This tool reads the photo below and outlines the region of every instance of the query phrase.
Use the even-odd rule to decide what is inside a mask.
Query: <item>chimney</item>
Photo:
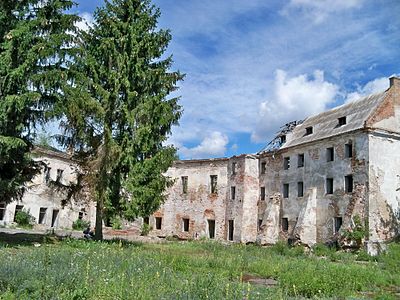
[[[395,76],[391,76],[389,79],[390,83],[390,87],[394,86],[396,87],[400,87],[400,78]]]

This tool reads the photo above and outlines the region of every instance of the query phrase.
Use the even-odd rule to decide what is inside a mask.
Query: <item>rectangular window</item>
[[[231,200],[235,200],[236,194],[236,189],[233,185],[231,188]]]
[[[260,190],[260,200],[263,200],[261,201],[265,200],[265,187],[261,187]]]
[[[258,219],[258,230],[260,230],[262,225],[262,221],[264,221],[262,219]]]
[[[353,157],[353,150],[352,143],[349,143],[345,144],[345,156],[346,158],[350,158]]]
[[[346,123],[346,116],[338,118],[338,125],[339,127],[345,125]]]
[[[211,187],[211,192],[212,194],[216,194],[217,192],[217,182],[218,176],[216,175],[210,175]]]
[[[207,220],[208,222],[208,227],[209,237],[210,239],[214,239],[215,237],[215,220],[212,220],[211,219]]]
[[[22,211],[24,206],[22,205],[16,205],[15,209],[14,218],[14,222],[16,222],[16,216],[18,212]]]
[[[283,185],[283,198],[288,198],[289,196],[289,185],[290,184],[286,183],[284,184]]]
[[[44,224],[47,208],[43,207],[41,207],[39,213],[38,224]]]
[[[345,192],[349,193],[353,192],[353,177],[352,175],[348,175],[346,176],[345,177]]]
[[[282,230],[283,232],[287,232],[289,228],[288,218],[282,218],[281,227],[282,225]]]
[[[334,191],[333,184],[333,178],[327,178],[326,181],[326,194],[333,194],[333,189]]]
[[[290,157],[284,157],[284,170],[288,170],[290,167]]]
[[[189,220],[188,218],[184,218],[182,219],[183,227],[183,231],[185,232],[189,232]]]
[[[229,241],[233,241],[234,235],[234,220],[228,220],[228,239]]]
[[[305,135],[311,135],[313,132],[313,127],[307,127],[306,129],[305,127],[306,132]]]
[[[57,169],[57,175],[56,182],[60,182],[61,181],[64,170],[60,169]]]
[[[238,163],[234,162],[232,164],[232,175],[235,175],[236,173],[236,168],[237,164]]]
[[[1,204],[0,202],[0,220],[4,220],[5,215],[6,205],[3,201]]]
[[[59,211],[58,209],[53,209],[52,216],[51,228],[52,226],[53,228],[56,224],[58,219]]]
[[[150,221],[149,223],[149,217],[144,217],[143,219],[143,223],[147,225],[149,225]]]
[[[261,174],[265,174],[266,172],[266,162],[262,162],[261,165]]]
[[[334,161],[334,148],[332,147],[330,147],[326,149],[326,158],[327,162]]]
[[[50,176],[51,168],[47,166],[45,166],[44,175],[44,181],[47,185],[48,184],[51,178]]]
[[[342,217],[334,217],[334,233],[340,232],[339,231],[342,225]]]
[[[286,143],[286,135],[284,135],[280,136],[281,145],[282,144]]]
[[[182,192],[183,194],[187,194],[188,188],[188,176],[183,176],[181,177],[182,187]]]
[[[304,186],[303,182],[299,182],[297,183],[298,193],[298,197],[303,197],[304,193]]]
[[[300,167],[304,167],[304,154],[298,154],[298,165],[299,169]]]
[[[80,211],[78,215],[78,219],[81,220],[82,220],[84,215],[84,211]]]
[[[162,218],[160,217],[155,217],[155,226],[157,230],[161,230],[162,226]]]

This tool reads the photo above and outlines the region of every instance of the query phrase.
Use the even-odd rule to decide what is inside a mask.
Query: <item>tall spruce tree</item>
[[[90,91],[91,99],[76,98],[76,102],[69,102],[65,134],[62,140],[65,145],[72,143],[80,156],[84,158],[96,201],[96,239],[102,239],[102,224],[104,217],[119,214],[128,219],[148,215],[155,211],[164,200],[164,191],[172,181],[163,175],[176,157],[176,148],[163,145],[171,131],[171,126],[177,123],[182,112],[176,97],[167,97],[176,87],[176,83],[184,77],[179,72],[171,71],[172,57],[162,58],[171,38],[169,30],[159,30],[156,23],[161,12],[147,0],[114,0],[105,2],[104,7],[97,9],[94,15],[94,25],[84,36],[86,55],[79,64],[85,71],[90,81],[85,81],[81,95],[86,90]]]
[[[24,182],[28,181],[40,170],[29,155],[32,145],[35,129],[38,124],[45,122],[52,113],[54,108],[64,102],[65,98],[63,91],[64,85],[68,85],[69,72],[68,67],[76,51],[74,41],[77,31],[74,25],[79,18],[75,15],[66,14],[65,11],[71,8],[74,2],[67,0],[1,0],[0,5],[0,200],[8,202],[22,195]]]

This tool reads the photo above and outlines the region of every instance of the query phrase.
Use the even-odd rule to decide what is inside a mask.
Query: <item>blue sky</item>
[[[179,127],[174,128],[170,141],[178,147],[180,157],[186,159],[230,156],[245,153],[254,153],[263,148],[284,123],[304,118],[368,94],[381,91],[388,87],[388,77],[400,73],[400,0],[298,0],[281,1],[265,0],[155,0],[152,2],[161,9],[160,28],[170,28],[173,38],[166,53],[173,54],[175,68],[186,74],[185,80],[179,84],[179,93],[184,111]],[[78,13],[90,22],[92,13],[96,6],[102,5],[103,1],[78,0]]]

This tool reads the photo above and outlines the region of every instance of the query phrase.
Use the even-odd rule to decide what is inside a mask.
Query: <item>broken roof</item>
[[[339,106],[335,108],[307,118],[300,124],[293,128],[291,132],[286,135],[286,142],[281,145],[280,149],[284,149],[305,143],[330,137],[364,128],[365,122],[374,110],[381,104],[387,93],[387,91],[367,96],[355,101]],[[345,124],[339,125],[338,118],[346,117]],[[312,134],[306,134],[306,128],[309,128],[312,127]]]

